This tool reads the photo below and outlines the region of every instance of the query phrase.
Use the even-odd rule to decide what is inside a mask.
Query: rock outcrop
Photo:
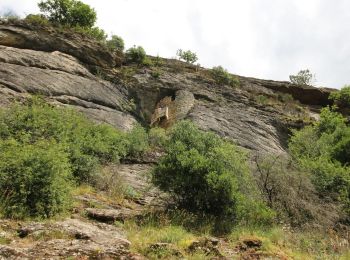
[[[75,33],[66,29],[56,29],[52,27],[40,26],[32,25],[23,21],[16,21],[8,22],[0,20],[0,45],[13,47],[21,49],[29,49],[48,52],[59,51],[70,55],[91,66],[99,66],[105,68],[109,68],[121,64],[122,60],[120,56],[111,52],[103,45],[83,35]]]
[[[327,105],[330,90],[294,85],[287,82],[279,82],[240,77],[240,87],[236,88],[218,85],[212,78],[208,70],[189,65],[175,60],[163,60],[163,64],[157,68],[159,76],[153,77],[153,68],[139,67],[135,65],[122,65],[121,56],[110,52],[103,46],[84,36],[48,27],[33,26],[20,21],[13,23],[0,21],[0,106],[8,106],[12,100],[24,98],[32,94],[44,95],[53,104],[73,107],[99,122],[105,122],[124,130],[129,130],[136,121],[149,126],[156,109],[161,108],[160,104],[164,99],[173,100],[177,111],[168,117],[173,121],[185,118],[192,120],[203,129],[213,131],[224,137],[235,140],[239,145],[250,150],[269,153],[285,153],[289,128],[302,125],[302,117],[315,117],[320,106]],[[288,94],[301,103],[293,107],[278,101],[276,96]],[[276,105],[261,104],[255,98],[260,95],[276,100]],[[168,126],[173,122],[164,122],[159,125]]]

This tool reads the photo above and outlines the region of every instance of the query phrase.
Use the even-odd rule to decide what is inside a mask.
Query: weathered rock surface
[[[40,223],[32,223],[19,229],[19,234],[26,234],[21,238],[31,237],[40,235],[44,238],[35,243],[29,241],[24,243],[17,242],[17,246],[8,245],[0,246],[0,259],[61,259],[69,257],[75,257],[81,259],[89,258],[106,259],[134,259],[132,255],[129,251],[130,242],[124,238],[123,234],[115,227],[111,225],[99,224],[95,224],[76,219],[68,219],[64,221],[57,222],[53,224],[49,223],[44,224]],[[54,237],[64,233],[67,234],[65,238]]]
[[[128,107],[129,102],[125,94],[126,90],[122,87],[100,79],[93,75],[73,57],[56,51],[51,53],[31,50],[22,50],[10,47],[0,46],[0,94],[1,92],[0,104],[8,104],[10,99],[14,99],[22,97],[28,94],[40,94],[49,97],[50,101],[59,105],[68,105],[76,108],[89,116],[94,120],[111,124],[122,129],[130,129],[136,120],[125,108]]]
[[[13,47],[21,49],[29,49],[48,52],[58,51],[69,54],[77,58],[81,61],[89,65],[105,67],[109,68],[119,64],[121,64],[121,58],[116,55],[109,52],[107,48],[101,44],[89,38],[79,34],[74,33],[71,31],[64,31],[50,27],[34,26],[22,21],[5,22],[0,20],[0,45]]]
[[[127,67],[132,75],[128,75],[128,81],[123,75],[123,68],[116,68],[122,61],[104,47],[88,38],[71,32],[65,33],[53,28],[32,26],[23,22],[7,23],[3,21],[0,24],[0,106],[8,106],[12,100],[23,98],[31,94],[40,94],[46,96],[51,103],[73,107],[99,122],[105,122],[125,130],[130,129],[136,121],[150,125],[152,116],[162,99],[167,98],[174,100],[175,114],[193,121],[203,129],[214,131],[220,135],[234,140],[241,146],[254,151],[270,153],[285,153],[287,140],[290,127],[299,126],[303,123],[295,123],[297,115],[283,109],[260,104],[254,100],[257,95],[275,96],[279,93],[289,94],[301,103],[299,107],[308,107],[303,114],[310,117],[317,117],[318,107],[328,104],[329,90],[291,84],[287,82],[280,82],[240,77],[241,86],[237,88],[226,86],[218,86],[210,76],[207,70],[178,62],[174,60],[164,60],[159,77],[152,77],[152,68]],[[90,73],[92,67],[101,69],[109,82]],[[176,105],[176,93],[186,93],[184,101]]]
[[[85,210],[88,217],[97,221],[109,223],[113,223],[116,221],[123,222],[128,219],[134,218],[138,216],[141,216],[141,212],[136,210],[126,209],[106,209],[90,208],[85,209]]]

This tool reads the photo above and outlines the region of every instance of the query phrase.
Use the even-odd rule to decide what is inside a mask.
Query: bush
[[[6,201],[5,207],[2,209],[5,216],[13,218],[21,218],[31,216],[48,218],[62,212],[67,209],[70,203],[70,194],[71,172],[68,155],[64,150],[57,142],[40,140],[32,144],[23,144],[13,140],[0,141],[0,197]]]
[[[47,104],[39,99],[35,98],[30,100],[24,105],[17,104],[6,110],[0,111],[0,136],[3,140],[14,139],[20,143],[25,144],[31,144],[43,139],[52,139],[63,146],[65,151],[69,154],[69,158],[74,178],[79,183],[93,183],[94,177],[98,168],[99,164],[112,161],[117,161],[127,153],[127,142],[124,134],[107,125],[96,125],[77,112],[69,109],[55,108]]]
[[[149,149],[148,135],[144,128],[138,124],[133,127],[133,129],[128,133],[127,137],[128,145],[128,155],[132,157],[139,157]]]
[[[162,128],[156,127],[151,129],[150,129],[148,137],[149,139],[149,143],[152,148],[164,148],[168,139],[168,138],[164,129]]]
[[[343,107],[350,107],[350,85],[348,86],[344,86],[340,91],[332,92],[330,95],[330,99],[334,101],[336,105],[337,105],[342,108]]]
[[[134,44],[134,46],[126,51],[126,58],[128,62],[134,62],[140,64],[141,64],[145,61],[146,57],[146,53],[144,49],[140,46],[136,47]]]
[[[290,103],[294,101],[294,99],[292,95],[291,94],[283,93],[279,93],[277,99],[278,97],[278,100],[284,103]]]
[[[116,35],[112,35],[110,40],[107,41],[107,45],[111,50],[124,51],[124,40],[120,37]]]
[[[217,83],[220,84],[228,85],[234,87],[238,85],[239,85],[239,79],[235,76],[232,75],[228,73],[226,69],[225,69],[221,66],[216,66],[218,67],[213,67],[211,71],[212,76]]]
[[[187,121],[183,121],[176,124],[171,131],[169,140],[166,147],[166,154],[154,170],[152,176],[153,183],[158,186],[161,190],[166,191],[173,195],[179,206],[196,213],[203,214],[209,214],[229,223],[237,222],[254,215],[256,219],[263,216],[262,211],[271,212],[258,200],[254,204],[250,196],[254,191],[254,186],[249,177],[249,171],[247,166],[246,155],[233,144],[221,139],[213,133],[207,133],[200,130],[194,125]]]
[[[76,0],[45,0],[47,1],[42,1],[38,4],[39,8],[43,15],[32,15],[29,18],[29,22],[38,23],[42,25],[46,25],[44,21],[38,17],[42,16],[52,24],[60,27],[65,30],[68,28],[73,29],[73,31],[86,35],[99,41],[105,42],[107,38],[106,32],[98,27],[94,26],[97,19],[97,15],[94,9],[80,1]]]
[[[291,75],[289,76],[290,80],[291,83],[299,85],[312,85],[315,79],[315,76],[307,69],[305,70],[300,70],[297,75]]]
[[[85,27],[81,27],[78,26],[70,28],[71,29],[75,32],[79,33],[104,43],[106,41],[107,37],[107,35],[104,30],[98,27],[90,27],[92,28]]]
[[[334,223],[334,215],[339,214],[336,210],[334,204],[328,202],[319,198],[319,195],[312,181],[312,176],[309,171],[301,168],[293,161],[289,158],[278,156],[264,156],[255,156],[255,163],[256,167],[255,174],[259,189],[269,207],[275,210],[279,219],[294,226],[299,226],[313,222],[315,224],[327,226]]]
[[[29,16],[28,14],[24,20],[29,23],[35,25],[46,26],[50,25],[50,23],[45,17],[41,15],[29,14]]]
[[[179,59],[181,59],[187,62],[187,63],[191,63],[191,64],[195,63],[198,59],[197,54],[189,50],[185,51],[184,51],[181,49],[180,48],[177,52],[177,57],[178,55]]]
[[[289,148],[292,155],[300,165],[311,172],[312,176],[312,180],[320,194],[327,197],[331,197],[336,200],[340,199],[343,203],[348,204],[350,191],[350,127],[346,125],[346,119],[340,114],[332,111],[328,108],[324,108],[321,112],[319,121],[312,126],[308,126],[299,131],[293,131],[293,135],[289,143]]]
[[[47,1],[42,1],[38,4],[40,11],[44,13],[47,17],[50,22],[62,25],[67,25],[71,27],[75,27],[77,26],[87,28],[92,28],[97,20],[97,16],[95,10],[88,5],[80,1],[74,0],[45,0]]]

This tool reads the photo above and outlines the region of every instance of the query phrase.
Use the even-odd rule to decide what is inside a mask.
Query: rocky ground
[[[22,21],[13,21],[9,22],[0,20],[0,107],[7,107],[14,101],[20,101],[32,95],[41,95],[49,102],[58,106],[66,106],[79,110],[95,121],[107,123],[124,130],[130,130],[136,121],[144,125],[150,125],[152,115],[159,101],[166,97],[174,97],[179,90],[185,91],[194,97],[183,118],[190,119],[203,129],[213,131],[224,137],[234,140],[241,146],[252,152],[280,154],[286,153],[286,141],[291,127],[299,127],[317,118],[320,107],[328,104],[328,96],[331,90],[297,86],[288,83],[239,77],[240,86],[234,87],[218,85],[211,76],[209,70],[174,60],[162,59],[158,65],[150,66],[140,66],[133,64],[122,64],[122,54],[110,52],[102,45],[82,36],[48,27],[30,25]],[[130,220],[138,220],[151,211],[156,211],[163,207],[169,198],[150,185],[146,175],[152,167],[152,163],[130,163],[110,166],[100,185],[101,192],[92,191],[82,187],[75,196],[75,209],[67,216],[48,221],[26,221],[0,220],[0,259],[144,259],[144,257],[134,252],[123,226],[117,224]],[[240,241],[235,247],[223,239],[202,238],[192,242],[186,250],[190,252],[200,251],[214,259],[263,259],[285,259],[284,255],[265,255],[261,252],[262,242],[254,238]],[[157,243],[150,246],[149,250],[164,250],[171,251],[174,258],[183,258],[182,253],[168,243]],[[125,199],[109,190],[110,183],[124,191]],[[117,185],[123,183],[123,187]]]
[[[81,111],[94,120],[100,122],[105,122],[125,130],[130,129],[136,121],[148,126],[158,101],[167,96],[174,96],[177,90],[185,90],[193,94],[195,99],[184,118],[188,118],[198,124],[202,129],[214,131],[220,135],[234,140],[240,145],[254,151],[273,153],[285,153],[286,141],[290,127],[300,127],[304,119],[316,116],[320,106],[328,104],[328,97],[330,90],[304,86],[297,86],[289,83],[240,77],[240,86],[235,88],[216,84],[211,76],[209,70],[174,60],[161,59],[157,66],[138,66],[130,64],[122,64],[122,54],[109,52],[105,47],[83,36],[48,27],[34,26],[21,21],[13,22],[0,21],[0,105],[5,106],[11,102],[33,94],[43,95],[52,104],[69,106]],[[284,94],[296,99],[289,105],[282,105],[280,99]],[[257,99],[261,95],[272,101],[268,104]]]
[[[123,164],[111,166],[115,178],[120,182],[126,183],[138,195],[120,204],[102,192],[97,193],[83,187],[75,196],[75,207],[69,215],[46,221],[30,221],[0,220],[0,259],[91,259],[149,259],[132,250],[132,244],[128,239],[126,230],[119,224],[129,220],[140,221],[146,215],[162,208],[168,201],[168,197],[160,192],[150,184],[147,175],[152,166],[148,164]],[[262,241],[253,237],[244,239],[234,246],[225,239],[210,237],[201,237],[192,241],[186,250],[187,254],[200,253],[203,259],[287,259],[282,255],[271,255],[261,252]],[[174,244],[160,242],[149,245],[149,252],[164,250],[171,255],[170,259],[187,259]]]
[[[152,209],[154,205],[161,206],[161,197],[160,192],[150,186],[148,183],[146,175],[151,166],[146,164],[114,165],[114,178],[118,178],[118,181],[128,184],[130,188],[137,192],[138,196],[133,202],[132,198],[127,204],[119,204],[108,198],[105,194],[101,194],[84,190],[75,195],[75,207],[70,215],[56,220],[34,222],[30,221],[0,220],[0,259],[93,259],[143,259],[141,256],[131,253],[129,249],[131,243],[127,240],[125,232],[122,228],[116,226],[114,222],[123,222],[129,219],[136,218],[141,216]]]

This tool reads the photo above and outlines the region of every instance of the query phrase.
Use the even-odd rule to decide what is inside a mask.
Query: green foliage
[[[46,26],[50,25],[50,23],[43,15],[29,14],[29,16],[28,14],[24,20],[29,23],[35,25]]]
[[[278,94],[278,100],[284,103],[290,103],[294,101],[294,99],[292,95],[290,94],[284,93],[282,94]]]
[[[221,66],[216,66],[218,67],[213,67],[211,71],[212,76],[217,83],[220,84],[228,85],[234,87],[239,85],[239,79],[235,76],[232,75],[228,73],[228,71]]]
[[[124,41],[121,37],[120,37],[116,35],[112,35],[110,40],[107,41],[107,45],[111,50],[124,51],[124,46],[125,48]]]
[[[164,62],[160,56],[158,54],[154,59],[153,64],[154,62],[154,66],[159,67],[163,66]]]
[[[332,111],[328,108],[324,108],[321,112],[321,119],[312,126],[308,126],[299,131],[294,131],[289,144],[289,148],[292,155],[301,165],[312,173],[312,180],[319,192],[325,196],[329,196],[340,200],[348,205],[350,188],[350,127],[346,125],[346,119],[340,114]]]
[[[143,60],[142,65],[146,66],[147,67],[153,67],[154,65],[153,61],[148,57],[146,56],[147,57]]]
[[[134,44],[134,46],[126,51],[126,58],[128,62],[134,62],[140,64],[141,64],[145,61],[146,57],[146,53],[144,49],[140,46],[136,47]]]
[[[140,126],[135,126],[130,133],[123,133],[106,124],[96,125],[77,112],[64,108],[55,108],[37,97],[29,100],[24,104],[16,104],[8,109],[0,110],[0,196],[1,200],[0,207],[0,214],[10,217],[20,217],[31,216],[50,217],[63,211],[69,206],[69,192],[71,184],[88,184],[99,185],[97,173],[101,165],[111,162],[118,162],[120,158],[127,156],[139,156],[148,149],[148,133]]]
[[[76,0],[48,0],[44,1],[41,1],[38,5],[43,15],[32,15],[28,18],[29,22],[35,23],[39,23],[41,25],[46,25],[46,22],[39,17],[43,17],[47,20],[52,24],[57,26],[64,30],[71,29],[76,32],[86,35],[99,41],[105,42],[107,38],[107,34],[101,28],[94,26],[97,19],[97,15],[94,9],[80,1]]]
[[[149,149],[148,135],[144,128],[140,125],[136,124],[130,132],[129,132],[127,136],[128,146],[128,155],[132,157],[136,157],[140,156]]]
[[[78,26],[70,28],[71,29],[75,32],[85,35],[94,39],[98,41],[105,42],[107,38],[107,35],[104,30],[98,27],[94,27],[88,28],[90,27],[83,27]]]
[[[92,28],[96,22],[97,16],[95,10],[88,5],[80,1],[76,0],[45,0],[47,1],[42,1],[38,4],[40,11],[44,13],[47,17],[50,22],[62,25],[67,25],[73,27],[77,26],[87,28]]]
[[[170,134],[170,138],[166,146],[166,154],[154,171],[152,180],[159,188],[172,194],[180,206],[188,210],[196,213],[213,215],[221,219],[221,225],[224,225],[224,221],[231,224],[235,221],[240,221],[246,218],[247,221],[253,220],[262,221],[262,219],[271,219],[271,213],[258,199],[254,203],[249,193],[254,193],[254,186],[249,177],[249,171],[246,162],[246,155],[233,144],[223,140],[214,134],[201,131],[194,125],[187,121],[182,121],[175,125]]]
[[[310,172],[300,167],[292,160],[288,158],[280,156],[276,156],[256,155],[255,160],[256,169],[254,172],[258,185],[260,191],[268,206],[276,211],[278,218],[283,221],[299,227],[307,223],[316,223],[322,225],[331,222],[337,212],[333,210],[334,205],[326,201],[319,198],[319,195],[311,179],[312,175]]]
[[[35,98],[30,100],[24,105],[15,105],[7,110],[0,111],[0,138],[4,139],[14,139],[20,143],[25,144],[31,144],[43,139],[52,139],[63,146],[65,151],[69,154],[69,158],[74,178],[79,183],[89,183],[93,182],[96,171],[100,163],[112,161],[116,161],[127,153],[127,143],[124,135],[110,126],[104,125],[95,125],[80,114],[68,109],[63,109],[55,108],[47,104],[39,99]]]
[[[187,63],[191,63],[191,64],[195,63],[198,59],[197,54],[189,50],[185,51],[184,51],[181,49],[180,48],[177,52],[177,57],[178,55],[179,59],[181,59],[187,62]]]
[[[266,105],[269,103],[269,98],[267,96],[263,95],[260,94],[260,95],[255,96],[255,99],[259,104]]]
[[[330,95],[330,99],[334,101],[338,107],[350,107],[350,85],[346,85],[348,86],[344,86],[340,91],[332,92]]]
[[[291,75],[289,76],[290,80],[291,83],[299,85],[312,85],[315,79],[315,76],[307,69],[305,70],[300,70],[297,75]]]
[[[165,147],[168,137],[166,134],[165,130],[163,128],[155,127],[156,128],[151,128],[148,135],[149,141],[150,146],[153,148],[160,148]]]
[[[0,197],[6,201],[5,207],[2,208],[4,216],[14,218],[21,218],[29,216],[51,217],[67,209],[70,202],[70,194],[71,172],[68,155],[60,144],[53,140],[49,141],[39,140],[33,143],[24,144],[11,139],[0,142]]]
[[[160,75],[161,75],[161,71],[157,70],[151,72],[151,76],[155,79],[159,79]]]

